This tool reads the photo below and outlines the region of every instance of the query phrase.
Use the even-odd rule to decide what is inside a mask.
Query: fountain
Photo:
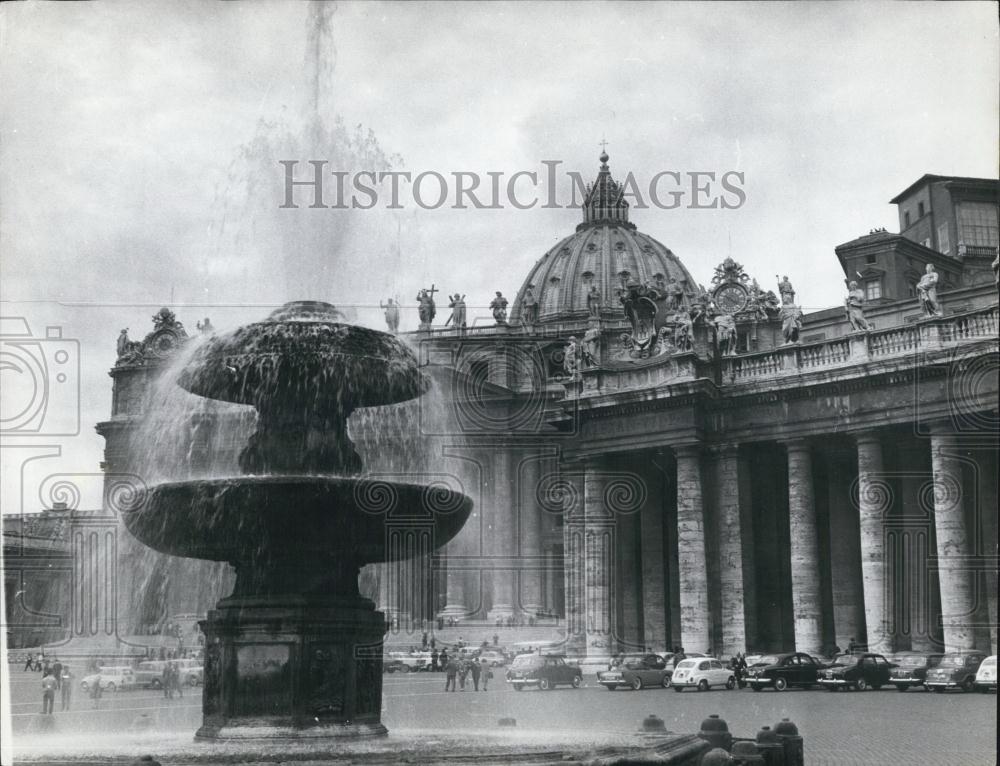
[[[237,572],[234,590],[201,622],[206,641],[203,723],[196,735],[198,739],[259,740],[379,736],[388,732],[381,722],[382,642],[385,618],[358,590],[358,570],[365,564],[389,560],[400,548],[387,544],[388,530],[409,524],[428,535],[428,548],[441,547],[457,534],[470,514],[472,502],[449,488],[364,479],[360,459],[347,433],[347,418],[356,408],[388,405],[420,397],[426,386],[412,351],[392,335],[348,324],[330,303],[300,301],[287,304],[262,321],[205,341],[182,371],[177,383],[191,393],[212,399],[255,406],[259,415],[257,429],[240,456],[241,477],[163,483],[151,489],[144,505],[124,518],[127,529],[145,545],[170,555],[229,562]]]

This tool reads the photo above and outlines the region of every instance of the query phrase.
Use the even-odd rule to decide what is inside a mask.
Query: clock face
[[[748,298],[747,289],[737,284],[729,284],[721,287],[716,290],[713,297],[716,304],[722,311],[728,314],[733,314],[737,313],[745,308]]]

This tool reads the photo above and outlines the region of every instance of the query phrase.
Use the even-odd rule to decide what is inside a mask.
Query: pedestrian
[[[857,648],[855,637],[851,637],[848,645],[847,652],[853,655]]]
[[[62,676],[60,681],[61,701],[61,711],[68,711],[70,708],[72,689],[72,683],[73,677],[68,665],[62,665]]]
[[[42,667],[42,671],[43,677],[46,675],[50,675],[52,671],[50,665],[48,658],[46,658]]]
[[[173,667],[172,672],[172,677],[174,688],[179,698],[183,698],[183,687],[181,671],[177,663],[172,663]]]
[[[465,691],[466,680],[469,672],[469,663],[463,657],[459,664],[458,677],[460,690]]]
[[[489,679],[493,677],[493,672],[486,659],[481,659],[482,690],[487,692]]]
[[[24,668],[24,672],[29,672],[33,671],[34,661],[33,657],[29,652],[26,657],[26,660]]]
[[[499,639],[499,635],[495,633],[493,636],[493,642],[494,648],[498,646]]]
[[[42,684],[43,696],[43,714],[51,715],[53,713],[55,693],[57,686],[56,679],[52,676],[50,672],[43,672]]]
[[[426,650],[428,646],[429,638],[428,634],[425,630],[422,635],[422,649]]]
[[[431,654],[431,672],[437,672],[439,668],[438,661],[439,663],[439,655],[435,648]]]
[[[99,703],[102,695],[102,676],[98,673],[94,678],[93,685],[90,690],[90,694],[93,701],[93,705],[95,708],[99,707]]]
[[[165,663],[161,673],[161,686],[163,691],[163,695],[165,698],[172,699],[173,694],[172,683],[172,672],[170,663]]]
[[[479,684],[482,671],[482,668],[479,662],[474,657],[469,665],[475,692],[479,690]]]
[[[459,670],[457,660],[451,657],[445,667],[446,677],[446,684],[445,691],[455,691],[456,679]]]
[[[52,674],[56,681],[57,689],[61,687],[62,671],[63,667],[57,658],[53,657]]]

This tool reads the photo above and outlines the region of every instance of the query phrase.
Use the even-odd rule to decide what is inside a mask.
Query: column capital
[[[872,444],[881,444],[881,429],[873,428],[850,433],[857,446]]]
[[[807,437],[794,437],[786,439],[780,441],[785,447],[788,452],[798,452],[810,450],[812,446],[811,440]]]
[[[942,418],[926,422],[925,424],[929,431],[932,439],[939,440],[948,440],[953,441],[957,439],[956,426],[952,419],[946,418]]]
[[[710,456],[717,458],[730,457],[734,457],[738,456],[740,443],[737,442],[733,443],[726,443],[709,445],[705,448]]]
[[[675,458],[696,458],[701,457],[705,450],[705,445],[699,442],[687,444],[675,445],[671,447],[674,454]]]

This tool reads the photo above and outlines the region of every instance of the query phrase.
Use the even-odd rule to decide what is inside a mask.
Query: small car
[[[162,689],[162,676],[163,670],[169,662],[165,660],[150,660],[140,662],[134,672],[134,676],[135,684],[144,688]]]
[[[851,689],[863,692],[869,688],[877,690],[889,683],[892,669],[896,666],[881,655],[872,653],[844,654],[835,657],[833,663],[820,673],[818,683],[829,690]]]
[[[731,690],[736,687],[736,678],[734,672],[719,660],[708,658],[688,658],[679,662],[673,672],[671,680],[671,684],[676,692],[681,692],[684,688],[691,687],[701,691],[707,691],[713,686],[721,686]]]
[[[928,654],[920,652],[903,652],[895,655],[893,659],[895,665],[890,674],[890,681],[899,691],[904,692],[911,687],[923,685],[926,679],[927,672],[938,664],[944,654]]]
[[[86,676],[81,680],[80,687],[83,692],[88,693],[93,685],[100,679],[100,687],[102,691],[114,692],[135,687],[134,673],[132,667],[102,667],[100,672]]]
[[[497,667],[505,665],[507,660],[503,652],[496,649],[485,649],[479,652],[478,657],[480,661],[485,659],[488,663],[490,667]]]
[[[645,687],[669,687],[672,671],[662,657],[653,653],[642,655],[627,655],[618,659],[609,670],[597,673],[598,682],[610,691],[614,691],[619,687],[629,687],[637,691]]]
[[[796,652],[761,656],[759,661],[748,667],[746,673],[746,681],[753,691],[760,691],[766,686],[772,685],[778,691],[782,691],[791,686],[809,687],[817,683],[819,671],[825,667],[814,658],[806,653]]]
[[[186,684],[191,687],[203,685],[204,681],[204,666],[194,666],[181,669],[181,676]]]
[[[405,673],[409,672],[409,667],[400,660],[392,658],[383,658],[383,673],[391,673],[398,672]]]
[[[987,657],[983,652],[947,653],[938,665],[926,673],[925,689],[940,693],[950,689],[960,689],[964,692],[968,692],[974,689],[977,672],[980,666]]]
[[[549,690],[558,685],[569,685],[578,689],[582,684],[582,671],[580,667],[567,664],[563,656],[554,655],[523,654],[515,658],[506,675],[506,679],[516,691],[521,691],[526,686],[535,685],[541,690]]]
[[[992,655],[983,660],[977,672],[976,678],[974,683],[977,690],[983,693],[987,693],[992,688],[995,692],[998,686],[997,677],[997,655]]]

